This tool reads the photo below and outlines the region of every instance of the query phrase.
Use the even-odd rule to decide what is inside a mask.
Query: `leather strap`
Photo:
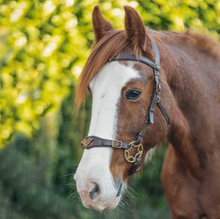
[[[131,170],[129,174],[129,176],[133,175],[134,174],[139,171],[139,170],[141,166],[141,159],[142,158],[138,157]]]
[[[170,125],[170,120],[168,115],[159,97],[158,96],[157,104],[159,107],[164,116],[165,119],[168,126]]]
[[[155,64],[159,66],[160,60],[160,56],[158,48],[156,45],[156,44],[152,38],[150,37],[154,50],[155,56]]]
[[[131,147],[132,146],[128,144],[121,141],[115,140],[111,140],[100,138],[96,136],[86,136],[81,143],[81,146],[85,149],[90,149],[96,147],[111,147],[119,149],[130,149]],[[134,174],[135,173],[140,169],[141,163],[141,157],[137,157],[135,162],[132,167],[131,172],[130,170],[129,176]]]
[[[145,57],[141,56],[136,57],[134,54],[121,52],[121,53],[116,54],[116,56],[109,60],[110,62],[115,61],[120,61],[124,60],[129,61],[136,61],[140,62],[144,64],[146,64],[154,69],[156,69],[160,68],[158,64],[157,66],[156,63],[155,63],[149,59]]]
[[[119,149],[121,148],[124,149],[129,149],[131,146],[128,144],[121,141],[115,140],[111,140],[100,138],[96,136],[86,136],[81,143],[81,144],[84,149],[90,149],[96,147],[111,147]]]

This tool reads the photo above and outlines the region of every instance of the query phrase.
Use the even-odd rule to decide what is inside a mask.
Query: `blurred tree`
[[[94,38],[92,30],[91,17],[93,7],[99,3],[105,17],[114,25],[116,29],[123,29],[124,5],[130,5],[136,8],[143,19],[145,24],[153,28],[160,29],[170,29],[176,31],[181,31],[187,28],[198,29],[204,32],[210,31],[215,38],[219,40],[220,26],[220,2],[217,0],[210,0],[190,1],[184,0],[180,1],[172,0],[164,1],[160,0],[144,1],[132,1],[120,0],[112,1],[66,0],[51,0],[43,1],[37,0],[33,1],[23,0],[16,1],[0,0],[0,66],[1,70],[0,79],[0,147],[5,146],[16,133],[22,133],[30,137],[39,129],[39,122],[41,118],[49,112],[59,110],[61,102],[70,92],[73,93],[76,79],[80,73],[89,54],[89,50]]]

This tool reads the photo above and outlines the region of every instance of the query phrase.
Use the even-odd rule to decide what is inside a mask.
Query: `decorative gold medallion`
[[[143,148],[142,144],[136,145],[135,146],[135,141],[132,142],[128,144],[131,146],[130,148],[125,150],[124,152],[124,156],[127,162],[132,163],[133,163],[137,160],[136,159],[138,156],[141,157],[143,153]],[[137,150],[136,154],[134,156],[130,155],[130,151],[132,148],[136,148]]]
[[[87,147],[93,140],[92,138],[87,138],[89,139],[83,139],[83,141],[81,143],[83,147]]]

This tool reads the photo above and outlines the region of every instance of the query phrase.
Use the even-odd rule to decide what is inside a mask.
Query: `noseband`
[[[154,62],[147,58],[139,55],[137,59],[134,54],[126,53],[119,53],[108,62],[124,60],[131,61],[135,61],[143,63],[153,68],[155,85],[151,101],[145,121],[144,127],[137,135],[134,141],[128,144],[121,141],[115,140],[111,140],[100,138],[96,136],[88,136],[84,138],[81,144],[84,149],[90,149],[94,147],[110,147],[118,149],[124,149],[124,154],[125,160],[129,163],[134,163],[129,175],[132,175],[137,172],[140,168],[141,164],[141,157],[143,153],[143,148],[142,141],[149,125],[154,123],[154,109],[157,104],[163,115],[165,119],[168,126],[170,122],[169,117],[158,95],[161,93],[161,85],[159,81],[160,59],[159,51],[154,41],[151,39],[154,50],[155,56],[155,62]],[[135,147],[136,151],[134,155],[130,155],[130,150]]]

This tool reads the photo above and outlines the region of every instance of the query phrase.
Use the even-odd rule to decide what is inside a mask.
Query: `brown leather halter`
[[[84,138],[81,144],[84,149],[90,149],[94,147],[110,147],[118,149],[124,149],[124,156],[126,161],[134,164],[129,174],[132,175],[137,172],[140,168],[141,164],[141,157],[143,153],[143,148],[142,141],[149,125],[154,123],[154,110],[156,103],[163,114],[167,124],[169,126],[170,122],[169,117],[158,95],[161,93],[161,85],[159,81],[160,59],[159,51],[154,41],[151,39],[154,50],[155,56],[155,62],[154,62],[147,58],[139,55],[137,59],[134,54],[126,53],[119,53],[108,62],[115,61],[126,60],[131,61],[135,61],[143,63],[153,68],[154,74],[155,86],[148,111],[143,129],[138,133],[134,141],[128,144],[121,141],[115,140],[111,140],[100,138],[96,136],[88,136]],[[136,148],[136,153],[132,156],[129,151],[133,148]]]

